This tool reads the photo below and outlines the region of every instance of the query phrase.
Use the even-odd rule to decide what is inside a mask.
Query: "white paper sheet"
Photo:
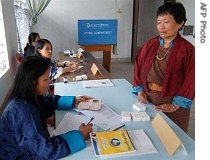
[[[88,118],[83,115],[79,114],[75,114],[68,112],[64,115],[64,117],[57,127],[53,132],[54,135],[57,135],[65,133],[71,130],[78,130],[79,127],[81,123],[85,123],[86,124],[89,120]]]
[[[82,81],[82,83],[84,87],[84,88],[88,88],[101,87],[110,87],[115,85],[109,80],[111,79],[101,79],[99,80],[94,80]]]
[[[157,151],[153,144],[152,143],[149,138],[146,134],[143,129],[138,129],[140,130],[134,130],[128,131],[129,135],[134,146],[136,150],[137,151],[133,154],[144,154],[153,153],[157,153]]]
[[[88,117],[94,117],[94,121],[93,119],[94,124],[95,124],[104,130],[106,130],[110,128],[115,126],[119,126],[121,123],[121,116],[115,112],[107,106],[104,104],[102,104],[102,106],[100,110],[98,111],[83,110],[75,109],[75,110],[80,112],[87,116]]]

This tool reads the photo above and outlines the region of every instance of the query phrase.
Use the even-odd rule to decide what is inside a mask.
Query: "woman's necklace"
[[[161,61],[166,57],[170,49],[170,46],[168,49],[163,56],[163,57],[160,58],[159,55],[159,48],[160,48],[159,46],[156,56],[156,58]]]

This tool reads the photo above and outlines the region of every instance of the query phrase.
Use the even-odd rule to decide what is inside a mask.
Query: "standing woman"
[[[31,55],[34,55],[35,47],[35,45],[36,41],[40,39],[40,35],[38,33],[34,32],[33,32],[31,33],[30,33],[28,37],[28,41],[24,49],[24,57]]]
[[[79,64],[78,64],[74,62],[66,61],[62,62],[56,61],[51,60],[52,56],[52,51],[53,51],[51,42],[49,40],[45,39],[41,39],[37,41],[35,47],[35,55],[41,56],[42,57],[46,59],[50,62],[51,66],[51,76],[50,74],[51,81],[53,81],[57,78],[62,74],[69,72],[78,68]]]
[[[134,71],[133,85],[132,92],[138,95],[139,101],[146,103],[150,102],[155,105],[155,109],[163,112],[170,118],[187,133],[188,129],[189,120],[190,112],[190,108],[195,95],[195,49],[193,45],[182,37],[179,33],[186,21],[186,12],[184,6],[180,3],[173,2],[169,2],[159,7],[156,13],[157,15],[157,29],[159,33],[159,36],[153,38],[144,44],[142,48],[137,56],[135,60]]]
[[[80,102],[92,98],[87,96],[77,96],[79,97],[72,96],[46,95],[49,86],[50,62],[43,58],[36,56],[28,56],[22,60],[17,71],[11,90],[8,93],[0,109],[1,116],[0,123],[0,159],[47,159],[54,160],[63,157],[81,150],[86,146],[85,140],[89,139],[89,134],[92,130],[92,124],[87,125],[83,124],[79,125],[79,130],[73,130],[57,136],[51,137],[48,131],[46,121],[48,117],[52,116],[55,109],[70,109]]]

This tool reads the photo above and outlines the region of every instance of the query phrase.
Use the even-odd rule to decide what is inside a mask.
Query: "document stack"
[[[133,130],[129,131],[125,130],[109,131],[105,131],[93,133],[90,134],[90,137],[94,153],[96,157],[100,157],[101,159],[112,158],[127,156],[136,156],[144,154],[148,154],[157,153],[156,149],[144,131],[145,130],[139,129],[141,130]]]
[[[121,117],[122,121],[150,121],[150,116],[145,112],[136,112],[138,111],[132,112],[122,111],[121,113]]]

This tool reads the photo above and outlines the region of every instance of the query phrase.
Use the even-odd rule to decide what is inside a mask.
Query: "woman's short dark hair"
[[[174,18],[176,22],[176,23],[181,24],[183,22],[184,22],[183,26],[187,20],[186,16],[186,12],[184,7],[181,3],[177,2],[168,2],[159,7],[157,11],[156,12],[157,17],[161,15],[167,14],[171,14]],[[182,29],[181,27],[180,31]]]
[[[40,56],[41,56],[41,55],[38,50],[40,49],[44,49],[43,48],[46,43],[49,43],[51,45],[51,49],[52,49],[52,45],[50,41],[46,39],[40,39],[36,41],[35,48],[35,53],[34,51],[35,55]]]

